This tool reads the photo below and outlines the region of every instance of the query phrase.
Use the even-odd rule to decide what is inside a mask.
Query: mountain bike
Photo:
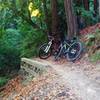
[[[47,37],[49,38],[49,42],[48,43],[44,43],[44,44],[40,46],[39,51],[39,57],[42,59],[46,59],[51,56],[52,52],[52,45],[54,38],[51,36]]]
[[[62,42],[61,43],[59,47],[59,51],[56,53],[55,60],[58,60],[59,57],[63,55],[64,56],[70,61],[74,61],[79,58],[83,50],[83,45],[82,44],[78,39],[74,38],[71,40],[65,40]]]
[[[63,55],[70,61],[75,61],[81,54],[83,49],[82,44],[79,40],[78,42],[78,39],[74,39],[74,38],[71,40],[65,40],[62,42],[61,43],[59,47],[57,52],[55,52],[54,56],[55,60],[59,60],[57,59],[62,55]],[[46,59],[51,56],[52,52],[52,47],[51,49],[54,38],[50,36],[49,38],[50,38],[49,42],[48,43],[44,43],[39,49],[39,57],[42,59]]]

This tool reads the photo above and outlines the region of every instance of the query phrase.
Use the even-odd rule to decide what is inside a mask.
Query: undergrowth
[[[8,81],[10,79],[7,77],[0,77],[0,87],[4,86]]]
[[[96,62],[100,60],[100,52],[96,52],[96,53],[90,56],[90,60],[93,62]]]
[[[88,52],[90,60],[94,62],[99,61],[100,59],[100,31],[98,28],[95,33],[89,34],[87,36],[87,42],[85,43],[87,48],[88,48]]]

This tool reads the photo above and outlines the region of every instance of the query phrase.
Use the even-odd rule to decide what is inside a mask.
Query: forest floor
[[[12,80],[3,92],[4,93],[0,99],[1,100],[100,100],[100,62],[95,63],[91,63],[88,58],[86,54],[82,59],[79,60],[74,63],[73,62],[69,62],[65,59],[61,59],[61,60],[55,62],[52,56],[50,58],[46,60],[42,60],[38,58],[33,59],[36,60],[40,62],[45,63],[49,65],[47,72],[42,75],[39,77],[37,77],[31,81],[31,82],[24,86],[21,82],[21,77],[19,76]]]

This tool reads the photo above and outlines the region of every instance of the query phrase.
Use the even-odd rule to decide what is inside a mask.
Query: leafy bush
[[[5,30],[5,35],[4,33],[1,39],[0,37],[0,73],[4,74],[13,70],[18,69],[19,69],[20,63],[20,48],[19,47],[20,39],[19,32],[18,34],[17,30],[11,29],[7,29],[9,30]]]
[[[37,56],[38,52],[38,49],[41,44],[45,41],[46,41],[46,35],[41,32],[42,31],[33,30],[33,28],[25,24],[26,25],[20,25],[22,26],[18,29],[20,30],[12,29],[0,30],[1,32],[2,30],[2,33],[0,39],[0,73],[4,73],[17,69],[15,70],[19,69],[20,63],[20,57],[30,57]]]
[[[0,70],[3,72],[8,72],[12,70],[19,69],[20,63],[20,57],[19,53],[16,49],[12,48],[8,49],[10,48],[4,47],[6,48],[0,48]]]
[[[97,29],[95,33],[88,34],[86,37],[87,39],[86,45],[88,46],[92,46],[97,45],[100,43],[100,29]]]
[[[39,55],[38,54],[38,49],[41,44],[46,41],[46,37],[45,34],[44,34],[41,32],[36,30],[32,30],[31,32],[30,30],[24,38],[22,42],[21,51],[21,56],[24,57],[22,56],[27,57],[31,57]]]
[[[87,42],[85,43],[87,47],[88,46],[93,46],[94,45],[94,41],[93,40],[95,39],[95,35],[93,34],[88,34],[87,37]]]
[[[0,77],[0,87],[1,87],[6,84],[9,79],[10,78],[4,77]]]
[[[100,59],[100,52],[96,52],[96,53],[90,56],[90,60],[94,62],[99,61]]]
[[[85,43],[88,49],[89,56],[91,61],[95,62],[99,60],[100,60],[100,50],[99,52],[100,48],[99,45],[100,47],[100,30],[97,29],[95,33],[89,34],[85,37],[87,37],[87,42]]]
[[[97,15],[98,16],[94,16],[94,11],[93,7],[89,9],[91,10],[88,11],[83,8],[84,7],[79,7],[75,6],[75,12],[80,14],[80,16],[84,19],[85,23],[85,26],[89,26],[94,24],[98,22],[99,20],[99,16]]]
[[[87,11],[83,9],[82,10],[82,16],[85,20],[86,25],[89,26],[87,25],[92,25],[98,22],[98,15],[97,17],[95,16],[94,18],[93,13],[92,11]]]

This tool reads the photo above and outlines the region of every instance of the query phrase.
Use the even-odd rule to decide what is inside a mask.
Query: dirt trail
[[[41,76],[34,79],[28,84],[25,86],[20,87],[20,89],[18,92],[15,88],[11,93],[10,92],[8,96],[4,97],[1,99],[0,100],[100,100],[100,63],[93,64],[89,62],[87,57],[83,57],[81,60],[76,62],[77,63],[68,62],[64,59],[60,60],[56,62],[54,61],[52,57],[50,57],[50,58],[46,60],[42,60],[38,58],[34,59],[35,60],[49,65],[51,67],[48,67],[47,73],[46,73]]]
[[[94,65],[90,63],[89,62],[89,61],[85,59],[84,61],[84,59],[79,62],[75,63],[73,63],[69,62],[65,63],[67,61],[64,61],[64,63],[54,62],[54,61],[49,59],[48,61],[41,61],[45,63],[46,63],[52,67],[52,68],[56,70],[57,73],[61,76],[62,76],[62,78],[63,82],[68,84],[69,82],[69,84],[74,90],[77,95],[81,98],[83,99],[81,100],[100,100],[100,63]]]
[[[22,87],[23,88],[19,90],[21,91],[17,91],[15,90],[12,92],[7,96],[0,99],[1,100],[82,100],[81,98],[76,95],[76,93],[74,93],[73,88],[70,87],[67,83],[63,82],[62,77],[58,74],[57,74],[55,70],[51,68],[48,68],[47,74],[46,72],[44,75],[43,75],[34,79],[26,86]]]

